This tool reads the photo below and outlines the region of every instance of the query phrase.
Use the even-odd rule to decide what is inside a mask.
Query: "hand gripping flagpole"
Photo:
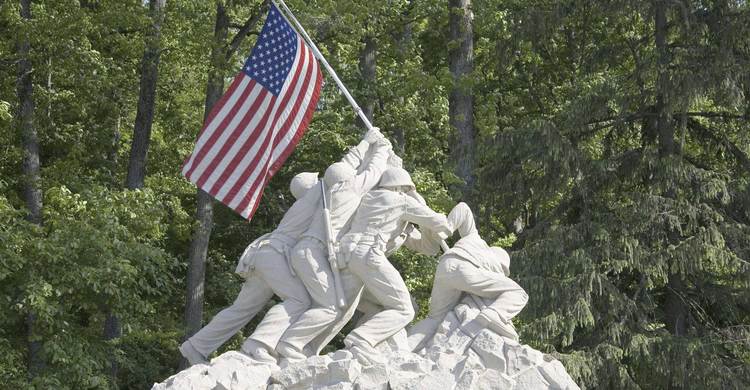
[[[373,127],[371,123],[337,75],[304,29],[284,2],[283,0],[272,0],[277,7],[283,8],[287,15],[282,12],[282,16],[288,16],[292,23],[303,37],[312,50],[314,55],[323,65],[327,71],[334,80],[341,91],[345,96],[368,130],[372,129]]]

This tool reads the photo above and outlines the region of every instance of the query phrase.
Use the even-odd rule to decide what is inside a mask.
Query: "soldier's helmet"
[[[306,191],[314,186],[318,183],[318,172],[303,172],[294,176],[290,184],[290,191],[295,198],[295,199],[299,199],[304,195]]]
[[[397,167],[389,167],[382,175],[379,184],[380,187],[401,187],[408,188],[404,192],[415,190],[415,186],[409,174],[405,169]]]
[[[340,162],[336,162],[328,167],[324,175],[324,182],[328,187],[332,186],[337,183],[348,180],[352,179],[356,175],[356,171],[349,165],[345,163]]]

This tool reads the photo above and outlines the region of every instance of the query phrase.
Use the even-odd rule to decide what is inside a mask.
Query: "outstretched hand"
[[[369,142],[367,143],[373,144],[377,142],[379,140],[384,138],[383,134],[381,133],[379,128],[378,127],[374,127],[370,129],[369,129],[365,135],[364,137],[364,141]]]

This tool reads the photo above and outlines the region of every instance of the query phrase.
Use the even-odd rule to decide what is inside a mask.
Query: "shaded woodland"
[[[472,205],[482,236],[511,252],[511,275],[530,295],[529,304],[516,321],[523,342],[559,358],[580,387],[588,389],[741,389],[750,383],[750,4],[745,0],[668,1],[522,0],[376,1],[288,0],[290,6],[371,119],[392,142],[430,206],[445,213],[460,199]],[[267,187],[260,207],[250,223],[196,188],[178,174],[205,116],[241,65],[256,38],[268,6],[268,0],[9,0],[0,2],[0,357],[0,388],[147,388],[175,372],[181,364],[178,344],[234,299],[242,282],[233,272],[239,255],[251,240],[272,229],[292,201],[287,184],[300,171],[322,171],[364,132],[347,102],[329,78],[309,130],[287,162]],[[392,257],[425,315],[436,260],[402,250]],[[240,333],[218,352],[238,348],[243,338]]]

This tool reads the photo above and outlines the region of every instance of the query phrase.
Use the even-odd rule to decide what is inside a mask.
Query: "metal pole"
[[[334,80],[341,91],[345,96],[357,114],[363,122],[368,130],[372,129],[373,126],[362,110],[356,102],[342,82],[304,29],[284,2],[283,0],[272,0],[277,7],[281,6],[288,15],[286,15],[282,12],[282,16],[289,21],[290,18],[292,23],[303,37],[311,48],[314,54],[324,66],[327,71]]]

